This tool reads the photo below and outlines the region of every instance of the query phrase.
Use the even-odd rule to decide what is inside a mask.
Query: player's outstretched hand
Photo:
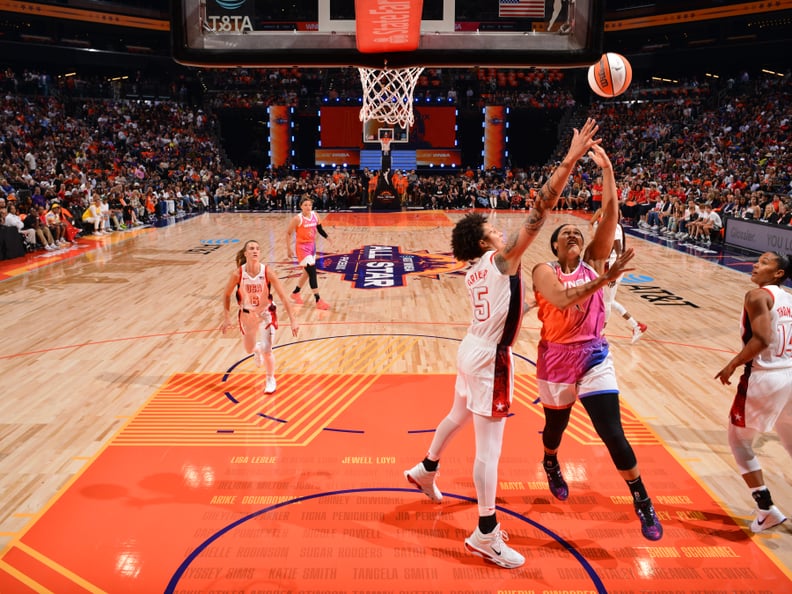
[[[628,265],[635,255],[634,248],[629,248],[624,251],[608,269],[605,273],[605,277],[610,281],[613,281],[617,279],[626,272],[634,270],[634,267],[628,267]]]
[[[570,159],[576,162],[594,146],[600,143],[602,139],[593,139],[598,130],[598,126],[596,122],[593,118],[588,118],[584,125],[579,129],[573,129],[573,137],[567,154]]]
[[[589,151],[588,155],[594,162],[597,166],[604,170],[606,170],[612,167],[612,165],[608,155],[604,149],[599,145],[593,145]]]

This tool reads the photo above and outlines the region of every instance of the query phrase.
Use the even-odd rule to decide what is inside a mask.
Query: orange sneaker
[[[291,300],[296,304],[300,305],[304,304],[300,294],[298,293],[291,293],[290,296]]]
[[[316,305],[317,309],[324,310],[328,310],[330,309],[330,305],[325,301],[321,299],[319,299],[316,303]]]

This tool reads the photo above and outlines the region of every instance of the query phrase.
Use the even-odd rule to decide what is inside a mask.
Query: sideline
[[[77,243],[54,251],[37,250],[17,258],[0,261],[0,282],[13,278],[52,264],[72,259],[110,245],[114,245],[157,229],[179,223],[205,213],[193,213],[167,217],[168,218],[157,221],[154,225],[145,225],[123,230],[116,230],[112,234],[99,236],[93,235],[78,238]]]

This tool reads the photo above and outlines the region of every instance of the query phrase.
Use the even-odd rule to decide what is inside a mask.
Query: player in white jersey
[[[257,241],[249,240],[237,254],[236,259],[237,266],[228,281],[223,295],[224,315],[220,330],[224,333],[233,326],[230,315],[231,297],[235,294],[239,306],[238,323],[243,339],[243,343],[246,353],[255,354],[256,366],[264,366],[266,373],[265,393],[270,394],[276,391],[275,366],[275,358],[272,350],[277,321],[276,307],[273,302],[270,289],[274,288],[287,311],[293,336],[298,334],[298,324],[281,283],[270,267],[260,261],[260,247]]]
[[[757,504],[756,516],[751,525],[752,532],[761,532],[785,522],[786,516],[774,505],[770,492],[764,483],[763,472],[752,447],[758,434],[775,429],[781,443],[792,457],[792,294],[780,286],[792,275],[792,256],[765,251],[753,266],[751,280],[759,286],[746,293],[741,321],[742,349],[715,377],[725,384],[730,384],[730,377],[738,367],[745,366],[730,411],[728,440],[737,465]]]
[[[472,309],[472,321],[458,351],[455,393],[451,410],[438,426],[425,459],[404,473],[407,479],[435,502],[442,501],[442,495],[435,482],[440,456],[457,432],[468,422],[473,421],[476,449],[473,476],[477,496],[479,517],[478,526],[464,542],[468,551],[502,567],[515,568],[524,564],[525,558],[504,543],[508,538],[496,519],[496,489],[498,481],[498,466],[505,424],[513,394],[513,364],[511,347],[519,331],[524,306],[520,266],[522,256],[543,225],[546,215],[557,204],[559,195],[577,161],[600,142],[594,135],[599,128],[590,118],[580,130],[575,130],[567,155],[540,190],[534,205],[519,229],[506,241],[482,214],[470,213],[457,223],[452,232],[452,252],[457,260],[472,263],[465,280]]]
[[[632,344],[636,343],[647,330],[647,325],[636,320],[620,302],[616,301],[616,294],[622,277],[603,287],[603,296],[605,308],[605,323],[607,324],[611,310],[614,309],[632,326]],[[617,223],[614,236],[613,247],[608,260],[608,266],[612,266],[620,255],[624,252],[625,246],[625,239],[623,227],[620,223]],[[590,222],[592,233],[596,232],[596,228],[604,213],[601,207],[592,216]]]

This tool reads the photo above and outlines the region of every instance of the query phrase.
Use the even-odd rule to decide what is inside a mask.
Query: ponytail
[[[778,264],[780,269],[784,270],[784,276],[781,280],[782,283],[787,279],[792,278],[792,254],[783,255],[776,253]]]
[[[245,250],[250,243],[259,243],[255,240],[247,240],[243,245],[241,249],[237,253],[235,258],[237,266],[243,266],[246,262]]]

